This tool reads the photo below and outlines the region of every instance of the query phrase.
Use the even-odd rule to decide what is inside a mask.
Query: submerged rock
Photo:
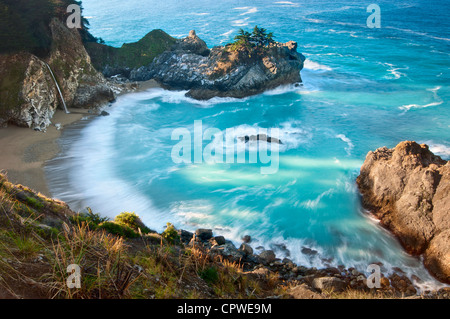
[[[256,141],[263,141],[268,143],[272,143],[283,144],[278,138],[271,137],[266,135],[267,134],[256,134],[258,135],[253,135],[247,136],[247,135],[243,137],[239,137],[240,140],[245,142],[246,143]]]
[[[424,265],[436,278],[450,284],[450,163],[433,154],[425,144],[420,145],[415,142],[406,141],[398,144],[395,148],[391,149],[384,147],[368,153],[357,181],[358,186],[363,196],[362,204],[381,220],[382,225],[394,233],[408,252],[415,255],[422,255],[424,259]]]

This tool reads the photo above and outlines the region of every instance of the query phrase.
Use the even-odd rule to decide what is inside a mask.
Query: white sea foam
[[[244,15],[252,14],[258,12],[258,11],[257,7],[250,7],[252,8],[247,7],[246,10],[248,10],[240,14],[241,16]]]
[[[427,141],[426,144],[429,145],[430,150],[435,154],[440,156],[446,159],[450,159],[450,146],[449,146],[442,144],[435,143],[431,141]]]
[[[249,25],[249,21],[248,23],[249,17],[247,17],[243,19],[234,20],[232,25],[235,26],[241,27]]]
[[[389,72],[394,78],[395,79],[399,79],[403,76],[406,76],[406,74],[398,71],[398,70],[407,69],[409,68],[407,67],[397,67],[392,64],[388,63],[379,63],[381,64],[388,67],[387,72]]]
[[[316,62],[309,60],[311,59],[306,59],[304,63],[304,68],[308,70],[319,71],[330,71],[334,70],[332,68],[325,65],[320,64]]]
[[[399,28],[390,26],[387,26],[383,28],[385,28],[392,29],[403,32],[420,36],[431,38],[433,39],[446,41],[450,41],[450,39],[448,38],[438,37],[422,32],[420,32],[408,29]]]
[[[165,103],[171,103],[175,104],[186,103],[194,104],[200,107],[208,108],[213,107],[218,104],[231,103],[243,103],[247,101],[247,98],[240,99],[236,98],[226,97],[215,97],[206,101],[200,101],[186,96],[187,91],[171,91],[160,88],[152,88],[142,92],[127,94],[118,98],[121,99],[126,98],[134,101],[153,100],[160,100]]]
[[[437,93],[441,88],[441,86],[436,86],[436,87],[428,89],[426,90],[432,92],[433,92],[434,98],[436,99],[440,99],[437,94]]]
[[[310,209],[316,209],[318,206],[322,198],[326,196],[330,196],[334,191],[333,189],[329,189],[328,191],[321,193],[318,197],[313,200],[308,200],[301,203],[300,206]]]
[[[421,105],[417,104],[412,104],[400,106],[399,109],[403,110],[406,112],[410,110],[410,109],[419,108],[425,108],[433,106],[437,106],[442,104],[445,102],[438,96],[438,92],[441,88],[441,86],[435,86],[437,87],[427,89],[425,90],[429,91],[433,93],[433,98],[437,101],[426,104]]]
[[[229,37],[232,33],[233,35],[234,30],[230,30],[222,34],[220,34],[220,36],[227,37]]]
[[[97,213],[110,217],[114,217],[122,211],[133,211],[140,215],[146,224],[157,230],[163,230],[162,213],[155,208],[151,200],[139,191],[139,188],[115,175],[114,164],[112,157],[115,152],[113,148],[116,125],[123,115],[120,110],[115,109],[110,116],[98,118],[81,132],[81,136],[72,137],[66,142],[69,147],[67,151],[50,162],[46,169],[51,186],[52,195],[65,201],[76,211],[81,211],[88,205]],[[53,166],[51,162],[58,163]]]
[[[407,111],[413,108],[427,108],[427,107],[440,105],[444,102],[442,101],[438,102],[434,102],[422,105],[416,104],[412,104],[400,106],[399,109],[406,111]]]
[[[277,95],[281,95],[286,93],[298,91],[297,90],[303,86],[298,83],[296,84],[282,85],[270,90],[265,91],[263,94],[266,95],[272,96]]]
[[[343,134],[339,134],[335,137],[340,139],[344,142],[347,143],[347,147],[345,149],[348,155],[350,156],[352,151],[354,147],[354,145],[350,139]]]
[[[299,7],[300,5],[299,3],[295,3],[290,1],[278,1],[273,3],[276,4],[286,7]]]

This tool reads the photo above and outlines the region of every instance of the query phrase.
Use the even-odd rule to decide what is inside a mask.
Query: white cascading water
[[[68,114],[70,113],[67,108],[66,104],[61,91],[59,86],[53,73],[49,65],[46,62],[47,68],[48,68],[53,79],[60,96],[62,102],[64,107],[65,113]]]

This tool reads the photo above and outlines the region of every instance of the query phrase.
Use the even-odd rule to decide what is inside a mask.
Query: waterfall
[[[53,73],[50,67],[47,63],[45,63],[47,66],[48,70],[49,70],[52,77],[55,83],[56,87],[58,91],[64,107],[65,113],[68,114],[70,113],[67,108],[66,104],[61,91],[59,86]]]

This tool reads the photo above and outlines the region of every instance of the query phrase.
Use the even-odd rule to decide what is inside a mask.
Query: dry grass
[[[86,226],[75,226],[71,228],[65,224],[63,238],[54,243],[50,261],[53,267],[53,271],[50,275],[50,288],[53,298],[80,298],[84,299],[99,298],[125,298],[129,297],[129,288],[138,277],[135,270],[127,261],[125,253],[126,249],[122,238],[111,235],[104,232],[92,231]],[[79,265],[81,269],[81,288],[77,289],[72,289],[68,288],[67,281],[68,274],[67,269],[69,265]]]

